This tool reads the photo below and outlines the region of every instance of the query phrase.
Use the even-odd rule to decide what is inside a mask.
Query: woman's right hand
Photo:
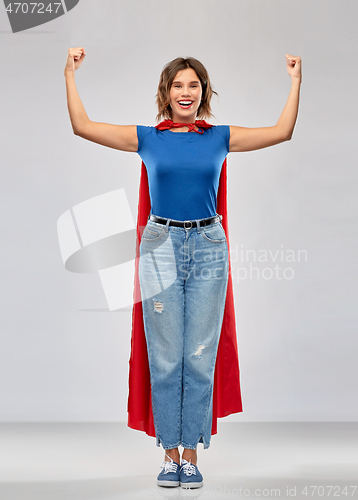
[[[64,73],[74,73],[81,65],[86,55],[85,49],[82,47],[78,47],[80,48],[69,48],[68,51],[68,55],[65,68]]]

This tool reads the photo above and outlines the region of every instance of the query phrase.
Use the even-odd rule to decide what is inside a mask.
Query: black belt
[[[170,219],[169,225],[173,226],[180,227],[187,229],[191,229],[193,227],[197,227],[196,220],[179,221]],[[216,215],[209,218],[199,220],[199,226],[203,227],[217,222],[222,219],[222,215]],[[154,222],[161,224],[166,225],[168,219],[159,217],[152,214],[150,214],[149,219]]]

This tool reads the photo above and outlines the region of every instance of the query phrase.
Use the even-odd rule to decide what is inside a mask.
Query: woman
[[[301,77],[301,58],[286,54],[287,69],[292,81],[291,89],[286,104],[276,125],[270,127],[252,128],[233,126],[212,126],[197,118],[212,117],[210,103],[213,92],[205,66],[193,58],[177,58],[166,65],[161,75],[157,93],[158,119],[167,119],[156,127],[113,125],[93,122],[87,116],[76,89],[74,75],[86,56],[84,48],[69,48],[65,72],[69,113],[74,133],[93,142],[124,151],[138,152],[145,164],[148,175],[151,211],[140,242],[139,274],[150,375],[153,414],[157,443],[165,448],[165,456],[156,482],[161,486],[180,486],[194,488],[202,486],[203,478],[197,467],[197,443],[202,442],[205,448],[210,447],[214,369],[224,311],[228,279],[228,247],[220,215],[216,213],[217,194],[221,167],[228,152],[252,151],[290,140],[297,118]],[[179,445],[184,448],[180,465]]]

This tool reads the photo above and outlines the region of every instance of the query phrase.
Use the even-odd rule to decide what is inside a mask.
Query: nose
[[[188,88],[183,88],[182,93],[183,96],[190,96],[190,89]]]

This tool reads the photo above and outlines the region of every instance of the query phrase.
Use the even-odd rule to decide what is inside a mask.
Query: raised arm
[[[94,122],[89,119],[78,93],[75,82],[75,72],[81,65],[86,55],[85,48],[70,48],[68,51],[68,56],[64,73],[66,81],[67,103],[71,122],[74,134],[91,141],[112,148],[132,152],[136,152],[138,148],[138,142],[136,126],[132,125],[127,126],[123,125],[115,125],[104,123]]]
[[[230,152],[238,152],[255,150],[265,148],[291,139],[296,121],[298,112],[300,87],[302,78],[301,73],[301,58],[299,57],[286,54],[287,71],[291,78],[291,89],[287,101],[279,119],[275,125],[270,127],[250,128],[234,126],[230,126]]]

